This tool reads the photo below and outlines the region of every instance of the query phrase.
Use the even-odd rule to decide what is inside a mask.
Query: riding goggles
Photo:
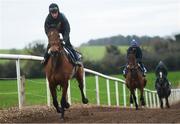
[[[51,13],[55,13],[58,12],[58,7],[52,7],[54,8],[50,8],[49,10]]]

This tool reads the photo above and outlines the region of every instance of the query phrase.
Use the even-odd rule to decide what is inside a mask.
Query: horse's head
[[[58,53],[62,48],[61,43],[59,42],[61,42],[58,30],[54,28],[53,28],[49,30],[48,33],[48,40],[50,47],[49,52],[53,54]]]
[[[164,87],[165,86],[167,82],[166,78],[163,73],[164,72],[160,71],[158,77],[158,84],[162,87]]]
[[[47,36],[48,34],[48,40],[50,48],[49,49],[48,54],[49,52],[53,60],[52,62],[54,69],[57,67],[59,61],[58,60],[61,53],[63,53],[63,48],[61,44],[62,40],[60,40],[60,38],[58,30],[54,28],[53,28],[49,30]]]
[[[131,50],[130,52],[129,50],[128,57],[128,64],[135,65],[136,63],[136,52],[135,54],[136,51],[135,50]]]
[[[159,74],[159,78],[162,79],[163,78],[163,74],[160,70]]]
[[[136,59],[134,51],[130,51],[128,55],[128,66],[127,67],[129,73],[130,71],[132,76],[134,79],[137,75],[137,74],[139,67],[137,63],[136,64]]]

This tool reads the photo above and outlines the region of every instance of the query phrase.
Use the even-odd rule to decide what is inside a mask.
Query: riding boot
[[[76,51],[71,45],[67,46],[68,50],[69,48],[73,55],[73,62],[76,66],[77,65],[81,66],[82,65],[81,58],[81,54]]]
[[[49,55],[48,51],[50,47],[48,43],[48,45],[44,55],[44,59],[40,62],[44,65],[46,65],[50,56],[50,53]]]
[[[143,62],[138,63],[140,64],[140,68],[142,72],[144,77],[146,76],[147,69],[146,71],[146,69],[142,63]]]

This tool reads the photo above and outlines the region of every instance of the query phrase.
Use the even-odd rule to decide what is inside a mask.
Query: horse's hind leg
[[[82,100],[83,103],[86,104],[88,103],[88,100],[85,96],[83,90],[84,85],[83,84],[83,69],[84,68],[80,67],[77,72],[76,77],[77,81],[78,79],[79,87],[81,92]]]
[[[52,85],[49,85],[50,90],[53,100],[53,104],[59,114],[60,113],[62,112],[61,109],[58,104],[57,98],[56,87]]]

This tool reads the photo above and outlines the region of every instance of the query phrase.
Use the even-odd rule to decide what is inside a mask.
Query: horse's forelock
[[[54,45],[59,45],[59,41],[60,37],[59,36],[59,32],[55,29],[50,29],[48,33],[48,41],[51,46]]]

